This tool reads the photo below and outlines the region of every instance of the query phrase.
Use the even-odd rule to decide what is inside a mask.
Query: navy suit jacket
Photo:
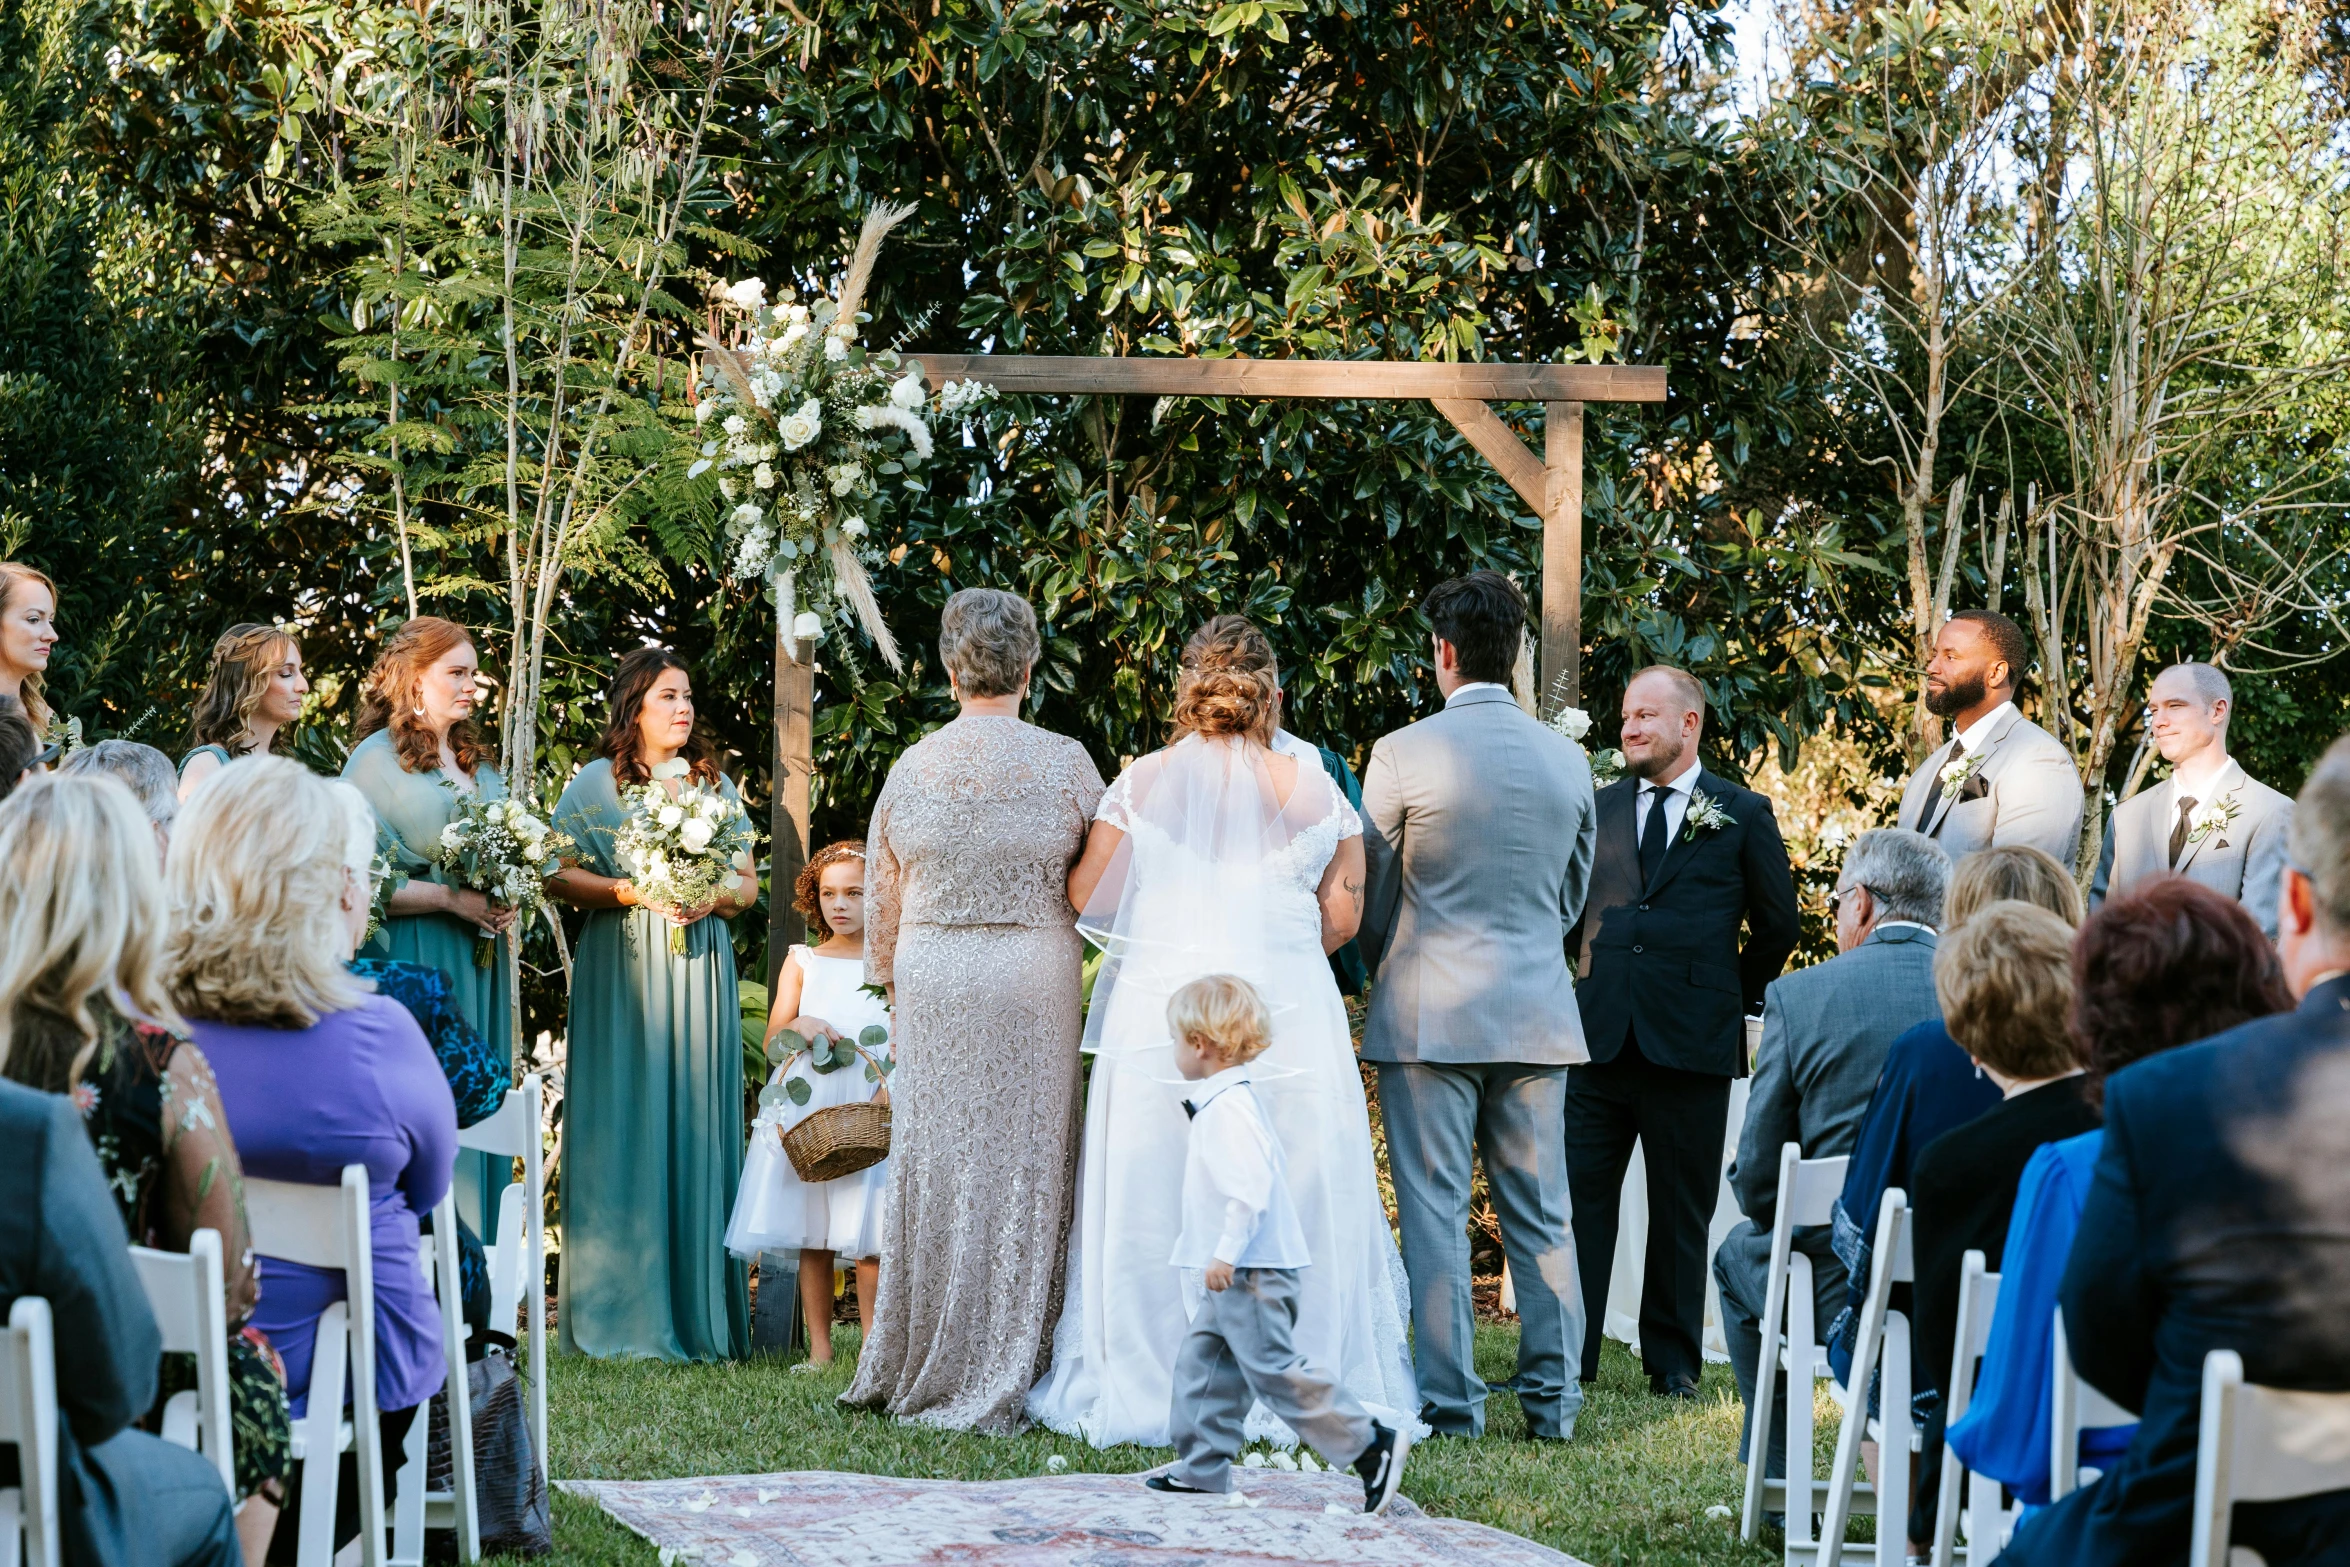
[[[1799,938],[1799,916],[1788,858],[1768,799],[1700,768],[1694,792],[1720,804],[1732,819],[1727,827],[1677,832],[1652,884],[1642,879],[1635,829],[1638,778],[1628,774],[1596,795],[1597,842],[1584,913],[1569,943],[1577,971],[1576,993],[1590,1058],[1595,1063],[1613,1060],[1636,1028],[1641,1054],[1655,1065],[1722,1076],[1745,1074],[1742,1016],[1763,1009],[1765,989],[1780,973]]]
[[[2115,1075],[2107,1086],[2105,1139],[2060,1291],[2074,1361],[2086,1380],[2143,1418],[2126,1454],[2101,1480],[2061,1501],[2024,1528],[2002,1563],[2137,1564],[2184,1562],[2190,1537],[2204,1356],[2215,1347],[2238,1351],[2250,1383],[2314,1391],[2350,1390],[2350,977],[2313,988],[2297,1009],[2143,1061]],[[2350,1552],[2350,1492],[2237,1507],[2233,1542],[2259,1551],[2270,1564],[2343,1562]]]

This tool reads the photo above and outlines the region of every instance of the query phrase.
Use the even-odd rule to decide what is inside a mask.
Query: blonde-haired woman
[[[1175,1357],[1186,1336],[1186,1305],[1167,1268],[1182,1226],[1180,1198],[1188,1122],[1166,1019],[1169,996],[1205,974],[1238,976],[1265,997],[1273,1015],[1271,1047],[1251,1065],[1254,1084],[1285,1149],[1288,1182],[1313,1265],[1301,1274],[1296,1347],[1389,1427],[1409,1426],[1421,1408],[1408,1354],[1403,1266],[1379,1196],[1367,1106],[1345,1013],[1326,955],[1356,934],[1365,866],[1361,819],[1314,757],[1275,749],[1280,684],[1273,650],[1261,630],[1240,616],[1216,616],[1182,649],[1171,744],[1127,767],[1102,799],[1069,890],[1085,935],[1105,951],[1087,1015],[1084,1048],[1093,1055],[1065,1309],[1055,1334],[1051,1372],[1028,1399],[1034,1418],[1099,1445],[1168,1443]],[[1260,1413],[1249,1436],[1284,1435]]]
[[[298,643],[283,627],[249,623],[233,626],[214,643],[208,680],[197,702],[192,720],[193,746],[180,761],[178,795],[183,802],[209,777],[238,756],[273,753],[286,728],[298,719],[309,688]]]
[[[44,699],[43,682],[52,651],[59,638],[56,628],[57,598],[53,581],[37,569],[19,562],[0,562],[0,694],[18,699],[37,733],[47,734],[53,717]]]
[[[444,1378],[437,1307],[418,1266],[419,1223],[449,1188],[457,1131],[452,1093],[432,1049],[409,1013],[346,970],[369,919],[368,867],[377,839],[374,813],[351,787],[316,778],[291,760],[263,757],[236,760],[191,800],[179,820],[166,867],[174,923],[169,954],[171,996],[213,1065],[226,1114],[248,1170],[264,1178],[332,1186],[346,1164],[362,1163],[369,1172],[377,1317],[376,1395],[387,1452],[398,1453],[410,1423]],[[264,1257],[257,1322],[283,1357],[295,1413],[306,1404],[318,1319],[344,1293],[343,1274]],[[294,1477],[287,1509],[298,1517],[299,1477]]]
[[[394,877],[381,930],[362,955],[412,963],[441,971],[463,1016],[486,1041],[501,1070],[510,1072],[513,1046],[507,944],[514,911],[493,906],[483,894],[448,883],[434,857],[440,833],[466,796],[492,801],[506,798],[507,786],[476,723],[478,656],[465,628],[439,617],[421,616],[408,620],[388,637],[364,684],[353,747],[341,776],[363,794],[375,813]],[[495,1235],[496,1205],[508,1181],[489,1156],[470,1152],[459,1157],[457,1179],[459,1215],[480,1235]],[[476,961],[476,940],[484,933],[498,938],[487,964]]]
[[[14,872],[0,886],[0,1054],[0,1071],[23,1086],[74,1097],[134,1243],[182,1253],[199,1227],[221,1235],[230,1321],[230,1381],[239,1531],[248,1563],[260,1563],[292,1465],[286,1395],[271,1345],[250,1323],[257,1284],[242,1201],[240,1162],[207,1058],[187,1037],[167,992],[165,968],[166,906],[147,817],[127,788],[108,775],[39,778],[0,805],[0,857]],[[192,1383],[177,1359],[166,1362],[165,1397]]]

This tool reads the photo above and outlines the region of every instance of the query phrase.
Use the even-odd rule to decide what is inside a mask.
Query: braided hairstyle
[[[1183,648],[1172,717],[1173,739],[1192,732],[1205,736],[1243,735],[1270,746],[1278,722],[1280,695],[1277,660],[1264,632],[1245,617],[1228,614],[1211,618],[1192,635]]]

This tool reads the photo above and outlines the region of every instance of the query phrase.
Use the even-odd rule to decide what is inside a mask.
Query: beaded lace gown
[[[1179,1232],[1188,1125],[1165,1014],[1172,992],[1206,973],[1232,973],[1252,983],[1268,1005],[1273,1043],[1251,1066],[1254,1087],[1284,1148],[1288,1184],[1313,1261],[1301,1271],[1294,1345],[1321,1374],[1335,1378],[1375,1417],[1394,1427],[1416,1423],[1419,1404],[1407,1345],[1408,1284],[1380,1197],[1365,1097],[1341,997],[1322,949],[1318,887],[1341,839],[1360,835],[1363,824],[1308,746],[1284,738],[1280,750],[1298,764],[1285,799],[1257,747],[1191,736],[1128,767],[1102,800],[1098,815],[1126,835],[1080,925],[1104,951],[1084,1044],[1093,1058],[1065,1307],[1056,1330],[1052,1371],[1029,1395],[1032,1418],[1100,1446],[1168,1444],[1173,1368],[1202,1289],[1197,1271],[1180,1274],[1169,1262]],[[1247,1436],[1288,1444],[1295,1435],[1261,1405],[1247,1416]]]
[[[865,979],[895,986],[892,1142],[874,1326],[844,1400],[934,1427],[1008,1433],[1021,1428],[1026,1391],[1045,1367],[1059,1302],[1077,1156],[1081,950],[1065,888],[1104,785],[1082,746],[1011,717],[963,716],[916,744],[895,763],[875,808],[868,848]]]

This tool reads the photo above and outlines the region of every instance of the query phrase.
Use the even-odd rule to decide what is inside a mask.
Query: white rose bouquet
[[[627,819],[615,837],[615,853],[628,868],[639,902],[672,913],[706,908],[734,881],[752,869],[756,837],[748,816],[739,803],[717,788],[684,779],[674,798],[666,790],[659,774],[672,764],[664,764],[652,781],[624,792]],[[681,956],[687,948],[686,929],[671,918],[670,951]]]
[[[525,921],[545,908],[544,879],[559,868],[562,853],[575,845],[518,799],[485,800],[478,795],[465,795],[444,783],[461,800],[433,847],[433,857],[454,884],[484,894],[494,907],[514,909]],[[487,969],[495,956],[495,937],[481,937],[475,944],[475,962]]]

